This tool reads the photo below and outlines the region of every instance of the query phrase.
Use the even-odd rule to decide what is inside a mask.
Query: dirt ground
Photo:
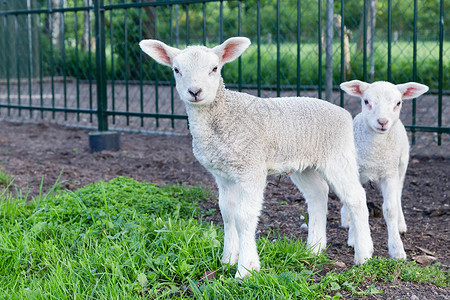
[[[65,189],[73,190],[99,180],[109,180],[117,176],[125,176],[158,184],[174,184],[199,185],[217,192],[213,178],[196,160],[192,153],[191,136],[148,135],[128,133],[121,134],[121,150],[117,152],[105,151],[91,154],[89,150],[87,130],[70,128],[46,123],[36,124],[20,124],[0,121],[0,170],[15,177],[14,184],[22,192],[29,191],[30,197],[39,194],[42,180],[44,193],[50,189],[60,175]],[[450,264],[450,240],[449,236],[450,212],[448,197],[449,191],[450,159],[446,157],[415,157],[411,157],[403,193],[403,206],[409,231],[402,237],[409,260],[421,262],[420,257],[424,255],[433,256],[446,270]],[[300,227],[304,222],[301,217],[307,212],[305,201],[300,193],[286,176],[270,176],[266,190],[264,209],[261,216],[257,234],[264,235],[270,233],[275,238],[279,234],[306,241],[307,233]],[[339,227],[339,215],[340,203],[332,193],[329,198],[327,232],[329,247],[327,251],[330,258],[339,262],[336,271],[352,266],[353,250],[346,246],[347,231]],[[366,299],[450,299],[450,290],[438,288],[434,286],[399,282],[390,283],[378,282],[375,287],[383,290],[383,295],[370,296]],[[366,187],[368,203],[371,213],[370,224],[375,249],[374,256],[387,257],[387,233],[381,210],[382,200],[378,190],[369,185]],[[209,203],[202,203],[203,208],[211,212],[210,220],[217,224],[222,225],[216,196]]]

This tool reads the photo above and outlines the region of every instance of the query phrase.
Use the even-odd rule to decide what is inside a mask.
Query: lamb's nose
[[[199,96],[202,91],[202,89],[201,88],[194,90],[194,91],[190,89],[188,90],[189,94],[195,98],[197,98]]]
[[[383,127],[387,125],[388,121],[388,120],[384,118],[381,118],[376,121]]]

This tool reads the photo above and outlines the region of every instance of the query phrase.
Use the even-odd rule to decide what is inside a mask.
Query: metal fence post
[[[97,107],[98,129],[99,132],[108,131],[107,110],[107,98],[106,75],[106,58],[105,51],[104,10],[104,0],[94,0],[95,28],[96,52],[96,63],[97,97]]]
[[[327,0],[326,7],[327,11],[326,12],[326,30],[325,28],[326,36],[326,71],[325,75],[326,79],[326,94],[325,99],[330,102],[332,102],[333,77],[333,31],[334,9],[333,11],[334,1],[332,0]]]
[[[97,71],[96,75],[97,93],[97,108],[98,130],[97,132],[93,132],[89,134],[90,153],[105,150],[109,150],[118,151],[120,148],[120,135],[116,132],[108,132],[107,93],[106,68],[105,39],[104,4],[104,0],[94,0],[95,29],[96,49],[96,67]]]

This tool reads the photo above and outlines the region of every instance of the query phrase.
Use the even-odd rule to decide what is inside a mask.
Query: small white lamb
[[[355,142],[358,154],[358,161],[361,183],[372,181],[380,187],[383,197],[383,213],[387,226],[389,255],[393,258],[405,259],[406,256],[400,234],[406,232],[407,228],[401,204],[401,197],[404,180],[409,158],[409,145],[406,130],[399,118],[403,100],[415,98],[429,91],[427,86],[413,82],[395,85],[388,82],[380,81],[371,84],[356,80],[340,84],[341,89],[350,95],[360,97],[362,101],[362,112],[357,115],[354,120],[354,130]],[[344,227],[350,227],[350,216],[344,203],[341,213],[341,222]],[[353,245],[352,236],[352,229],[350,228],[349,239],[349,245]]]
[[[243,93],[226,90],[221,75],[223,65],[234,60],[242,54],[250,44],[249,38],[235,37],[227,40],[222,44],[213,48],[201,46],[190,46],[183,50],[176,49],[156,40],[144,40],[139,43],[142,50],[158,62],[173,68],[178,93],[186,106],[193,142],[194,154],[201,164],[215,177],[219,190],[219,205],[224,224],[224,245],[222,263],[238,264],[237,278],[247,276],[253,270],[258,271],[260,267],[255,238],[255,233],[263,201],[267,174],[291,174],[291,179],[303,193],[308,204],[309,222],[308,243],[316,253],[326,248],[326,217],[329,184],[344,203],[349,207],[352,223],[356,229],[354,239],[355,252],[354,263],[361,264],[372,255],[373,248],[368,221],[368,211],[365,200],[365,192],[359,181],[351,115],[342,108],[318,99],[308,98],[280,98],[264,99]]]

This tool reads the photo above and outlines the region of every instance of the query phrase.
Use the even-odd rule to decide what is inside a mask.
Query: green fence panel
[[[401,117],[409,132],[413,146],[412,151],[419,155],[449,155],[450,111],[450,32],[445,26],[445,8],[449,0],[334,0],[332,15],[326,0],[302,0],[292,1],[270,0],[235,1],[202,0],[143,1],[133,0],[2,0],[0,6],[0,119],[38,122],[47,121],[100,130],[121,130],[186,134],[188,129],[184,107],[178,97],[170,69],[159,65],[143,54],[138,45],[139,41],[146,38],[156,38],[176,47],[197,44],[213,46],[232,36],[240,35],[250,37],[252,44],[242,57],[226,66],[222,73],[228,87],[263,97],[282,96],[309,96],[322,98],[346,108],[354,115],[360,110],[360,102],[343,94],[338,87],[341,82],[354,79],[370,81],[385,80],[397,83],[416,81],[429,85],[431,91],[418,99],[405,103]]]

